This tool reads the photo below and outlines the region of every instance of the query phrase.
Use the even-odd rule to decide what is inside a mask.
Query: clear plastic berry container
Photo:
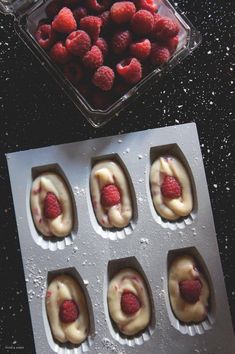
[[[201,43],[201,35],[184,15],[174,8],[170,2],[166,0],[155,0],[160,15],[168,17],[178,22],[180,27],[179,34],[179,42],[175,51],[168,62],[151,69],[139,82],[129,89],[120,97],[109,100],[109,104],[103,109],[98,109],[80,93],[76,87],[70,82],[66,78],[60,68],[52,62],[48,54],[39,45],[35,39],[35,33],[39,22],[46,18],[45,9],[51,1],[33,0],[0,0],[0,11],[5,14],[10,14],[14,16],[15,20],[15,29],[20,37],[44,66],[45,68],[57,82],[68,96],[87,119],[95,128],[103,125],[109,121],[112,117],[117,116],[119,112],[129,105],[135,98],[147,91],[149,86],[157,83],[163,73],[170,71],[174,66],[180,62],[196,48]]]

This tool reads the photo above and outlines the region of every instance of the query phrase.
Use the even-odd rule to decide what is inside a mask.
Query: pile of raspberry
[[[35,34],[35,38],[38,43],[48,54],[53,62],[59,66],[66,77],[90,104],[93,108],[104,109],[111,105],[116,100],[124,94],[157,66],[164,64],[168,61],[176,49],[179,41],[178,35],[179,29],[179,24],[171,19],[160,15],[154,0],[113,1],[109,0],[52,0],[46,8],[47,18],[40,21]]]

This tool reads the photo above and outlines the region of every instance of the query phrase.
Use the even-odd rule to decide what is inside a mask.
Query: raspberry
[[[133,315],[137,312],[138,312],[141,306],[141,304],[139,298],[133,293],[128,291],[124,291],[121,297],[121,308],[125,315]]]
[[[75,84],[81,80],[83,76],[83,72],[80,65],[78,63],[72,62],[70,63],[68,63],[64,68],[64,74],[67,79],[74,84]]]
[[[50,219],[54,219],[59,216],[62,212],[62,209],[60,204],[55,194],[51,192],[48,192],[44,200],[44,214],[46,218]]]
[[[48,17],[50,18],[54,18],[56,16],[63,6],[61,1],[57,0],[52,0],[46,7],[45,11]]]
[[[104,39],[100,37],[99,37],[95,43],[95,44],[101,51],[104,57],[107,55],[108,51],[108,45],[105,39]]]
[[[75,20],[72,12],[69,8],[65,7],[63,8],[62,8],[54,19],[52,23],[52,28],[58,32],[65,33],[69,33],[77,29],[77,24]]]
[[[110,67],[106,66],[102,66],[98,68],[94,75],[92,80],[93,84],[99,88],[104,91],[108,91],[112,88],[114,80],[114,73],[112,69]]]
[[[195,280],[185,280],[180,282],[179,285],[180,293],[184,300],[189,303],[193,304],[197,302],[199,300],[201,292],[202,286],[201,281],[197,279]]]
[[[51,25],[47,24],[42,24],[44,25],[39,26],[35,34],[35,37],[40,46],[44,49],[49,49],[54,43],[56,38],[56,34],[54,30],[52,29]]]
[[[86,67],[90,69],[96,69],[101,66],[102,66],[103,62],[103,56],[101,50],[95,45],[91,47],[90,51],[87,52],[83,58],[83,62]]]
[[[60,319],[63,323],[70,323],[76,321],[76,320],[79,316],[79,310],[77,305],[74,300],[64,300],[60,307],[59,311],[59,315]]]
[[[175,51],[177,47],[179,42],[179,37],[177,36],[175,36],[165,41],[164,44],[168,49],[169,50],[171,54]]]
[[[152,46],[150,56],[150,60],[153,65],[161,65],[169,61],[170,57],[170,53],[168,49],[156,43],[152,43]]]
[[[121,197],[120,192],[116,185],[112,184],[107,184],[109,185],[104,186],[101,192],[101,203],[103,207],[110,207],[120,203],[121,199]]]
[[[145,35],[151,33],[152,29],[153,31],[154,21],[154,16],[149,11],[145,10],[140,10],[136,12],[132,18],[131,23],[131,27],[133,32],[139,35]]]
[[[82,57],[90,50],[91,46],[91,41],[89,35],[85,32],[81,30],[80,30],[70,33],[66,40],[66,46],[69,52],[76,56]]]
[[[112,51],[117,55],[119,55],[123,53],[129,46],[131,42],[132,38],[130,31],[126,30],[127,31],[119,31],[115,33],[112,39],[111,43],[112,47]]]
[[[103,13],[98,16],[101,18],[102,22],[102,28],[106,28],[110,23],[111,21],[110,11],[104,11]]]
[[[164,40],[174,37],[178,34],[179,30],[179,26],[178,23],[167,17],[160,17],[157,21],[157,18],[156,18],[153,31],[152,33],[155,38],[159,39]]]
[[[149,40],[148,39],[145,39],[141,40],[132,44],[131,44],[130,48],[130,52],[132,56],[140,60],[145,60],[149,55],[151,51],[151,44]]]
[[[136,8],[133,2],[127,1],[124,1],[120,2],[115,2],[112,6],[110,10],[111,17],[114,22],[118,24],[121,24],[129,22],[135,13],[136,12]]]
[[[109,7],[110,1],[111,0],[86,0],[86,2],[89,8],[93,11],[98,13],[103,11],[107,9]]]
[[[53,45],[49,53],[49,55],[52,61],[59,64],[65,64],[69,62],[71,58],[71,55],[65,45],[61,40]]]
[[[181,186],[180,185],[178,181],[175,177],[166,175],[164,178],[164,180],[161,186],[161,190],[163,197],[171,199],[178,198],[181,196],[182,192]]]
[[[127,82],[131,84],[134,84],[141,80],[142,76],[142,68],[140,62],[135,58],[128,58],[117,64],[116,69],[119,75]]]
[[[87,16],[88,13],[86,8],[82,7],[78,7],[73,10],[73,15],[77,23],[78,24],[82,18]]]
[[[94,42],[98,39],[101,29],[102,21],[99,17],[95,16],[87,16],[83,18],[82,18],[80,22],[80,28],[82,29],[89,34],[91,38]]]
[[[137,3],[137,8],[139,9],[143,9],[148,11],[152,13],[155,13],[157,10],[157,5],[155,4],[155,0],[138,0]]]

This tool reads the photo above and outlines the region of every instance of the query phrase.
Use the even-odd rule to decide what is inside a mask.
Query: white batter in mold
[[[120,166],[115,162],[111,160],[104,160],[95,164],[91,172],[90,182],[90,186],[92,202],[96,217],[98,221],[103,227],[108,228],[116,227],[119,228],[123,228],[127,226],[132,218],[133,212],[131,197],[128,182],[124,173]],[[120,202],[115,205],[108,207],[103,206],[101,202],[101,194],[103,187],[111,184],[117,186],[120,193],[121,198]]]
[[[182,255],[184,256],[179,256],[174,260],[170,266],[168,278],[168,288],[171,306],[174,313],[177,318],[181,321],[185,323],[192,323],[190,322],[198,323],[204,320],[208,313],[208,309],[209,287],[207,282],[204,276],[196,267],[196,263],[193,257],[186,255]],[[201,282],[201,289],[197,299],[192,302],[185,300],[180,289],[182,282],[187,281],[196,281],[194,280]]]
[[[52,280],[47,290],[46,297],[46,306],[47,314],[53,337],[61,343],[70,342],[74,344],[80,344],[88,337],[90,325],[89,320],[89,315],[86,300],[82,289],[76,280],[72,277],[68,275],[59,275]],[[65,300],[73,300],[76,304],[78,308],[79,314],[77,319],[72,322],[68,323],[63,322],[60,317],[60,308]]]
[[[44,236],[49,237],[53,236],[62,237],[67,236],[71,231],[73,227],[73,210],[71,198],[70,194],[66,185],[62,178],[58,175],[54,173],[42,173],[33,181],[31,189],[30,197],[31,211],[35,225],[39,232]],[[46,218],[44,211],[44,203],[48,192],[53,193],[56,197],[61,207],[61,214],[53,219]]]
[[[152,165],[150,173],[150,181],[152,197],[154,206],[159,215],[168,220],[173,221],[185,216],[189,215],[192,210],[193,206],[193,199],[191,186],[190,179],[185,168],[181,162],[176,158],[172,156],[163,156],[156,159]],[[172,176],[176,178],[179,183],[181,187],[181,195],[178,197],[173,199],[164,197],[162,193],[161,187],[164,181],[165,176]]]
[[[150,322],[151,316],[151,308],[150,301],[148,293],[145,282],[141,275],[135,270],[130,268],[122,269],[118,274],[116,274],[110,282],[107,296],[109,312],[112,319],[116,324],[120,331],[127,336],[131,336],[135,335],[146,328]],[[129,292],[135,295],[138,299],[140,304],[140,308],[136,313],[129,315],[123,312],[121,302],[123,294]]]

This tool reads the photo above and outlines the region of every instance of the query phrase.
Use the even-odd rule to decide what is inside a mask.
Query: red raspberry
[[[73,10],[73,15],[77,23],[78,24],[82,18],[87,16],[88,13],[86,8],[84,7],[78,7]]]
[[[167,17],[160,17],[157,21],[157,17],[155,20],[154,28],[152,33],[154,37],[161,40],[165,40],[176,36],[177,35],[179,31],[179,27],[178,23]]]
[[[96,91],[98,92],[94,92],[92,96],[92,103],[94,107],[94,108],[99,109],[106,109],[110,104],[110,98],[109,93],[100,91]]]
[[[149,11],[145,10],[140,10],[136,12],[132,18],[131,23],[131,27],[133,32],[139,35],[143,35],[143,36],[152,32],[154,24],[154,16]]]
[[[106,66],[102,66],[98,68],[94,75],[92,80],[93,84],[99,88],[104,91],[108,91],[112,88],[114,80],[114,73],[112,69],[110,67]]]
[[[155,2],[155,0],[138,0],[137,3],[137,8],[139,9],[143,9],[148,11],[152,13],[155,13],[157,10],[157,6]]]
[[[68,63],[64,68],[64,72],[63,70],[65,76],[68,80],[74,84],[75,84],[81,80],[83,76],[83,72],[80,64],[74,62],[70,62],[72,63]]]
[[[136,8],[133,2],[127,1],[124,1],[120,2],[115,2],[112,6],[110,10],[111,17],[114,22],[118,24],[121,24],[129,22],[135,13],[136,12]]]
[[[50,18],[54,18],[56,16],[63,6],[62,2],[58,0],[52,0],[46,7],[45,11],[48,17]]]
[[[103,13],[98,16],[101,18],[102,22],[102,28],[106,28],[111,22],[111,20],[110,11],[104,11]]]
[[[108,45],[105,39],[100,37],[99,37],[95,43],[95,44],[101,51],[104,57],[107,55],[108,51]]]
[[[85,32],[81,30],[79,30],[71,33],[70,34],[67,38],[66,41],[66,46],[70,53],[71,53],[76,56],[82,57],[90,50],[91,46],[91,41],[89,35]]]
[[[103,65],[103,56],[101,50],[95,45],[91,47],[90,51],[87,52],[83,58],[83,62],[86,67],[90,69],[96,69],[101,66]]]
[[[129,291],[124,291],[121,297],[121,308],[125,315],[133,315],[137,312],[138,312],[141,306],[141,304],[139,298],[133,293]]]
[[[44,49],[49,49],[55,42],[56,38],[56,34],[54,30],[52,29],[51,25],[47,24],[42,24],[44,25],[39,26],[35,34],[35,37],[40,46]]]
[[[179,198],[182,194],[182,190],[180,185],[178,181],[175,177],[166,175],[164,178],[164,180],[161,186],[161,191],[163,196],[170,199]]]
[[[112,51],[117,55],[119,55],[126,51],[127,50],[132,40],[132,37],[130,31],[126,30],[127,31],[119,31],[115,33],[112,39],[111,43],[112,47]]]
[[[132,56],[140,60],[145,60],[149,55],[151,51],[151,44],[149,40],[147,39],[145,39],[141,40],[130,45],[130,52]]]
[[[113,184],[109,184],[105,186],[104,186],[101,192],[101,203],[103,207],[110,207],[120,203],[121,201],[121,197],[120,192],[117,186]]]
[[[104,11],[108,8],[109,8],[110,2],[110,0],[86,0],[86,2],[89,8],[93,11],[98,13]]]
[[[98,39],[101,29],[102,21],[99,17],[95,16],[87,16],[83,18],[82,18],[80,22],[80,28],[82,29],[89,34],[91,38],[94,42]]]
[[[54,219],[59,216],[62,212],[62,209],[59,201],[54,193],[50,192],[48,192],[44,200],[44,214],[46,218],[50,219]]]
[[[199,300],[201,292],[202,286],[201,281],[197,279],[195,280],[185,280],[180,282],[179,285],[180,293],[184,300],[189,303],[193,304],[197,302]]]
[[[153,65],[161,65],[169,61],[170,57],[170,53],[168,49],[156,43],[152,43],[152,46],[150,56],[150,60]]]
[[[176,37],[173,37],[165,41],[164,44],[168,49],[172,55],[173,52],[174,53],[178,45],[179,41],[179,37],[178,36],[174,36]]]
[[[68,63],[71,59],[71,55],[65,45],[64,42],[60,41],[53,45],[49,53],[49,55],[52,61],[59,64],[64,64]]]
[[[77,305],[75,301],[73,300],[64,300],[60,307],[59,311],[59,315],[60,319],[63,323],[70,323],[76,321],[76,320],[79,316],[79,310]]]
[[[131,84],[134,84],[141,80],[142,76],[142,68],[140,62],[135,58],[128,58],[117,64],[116,69],[119,75],[127,82]]]
[[[72,12],[69,8],[65,7],[61,9],[58,14],[54,19],[52,23],[52,28],[58,32],[63,33],[69,33],[77,29],[77,24],[75,20]]]

